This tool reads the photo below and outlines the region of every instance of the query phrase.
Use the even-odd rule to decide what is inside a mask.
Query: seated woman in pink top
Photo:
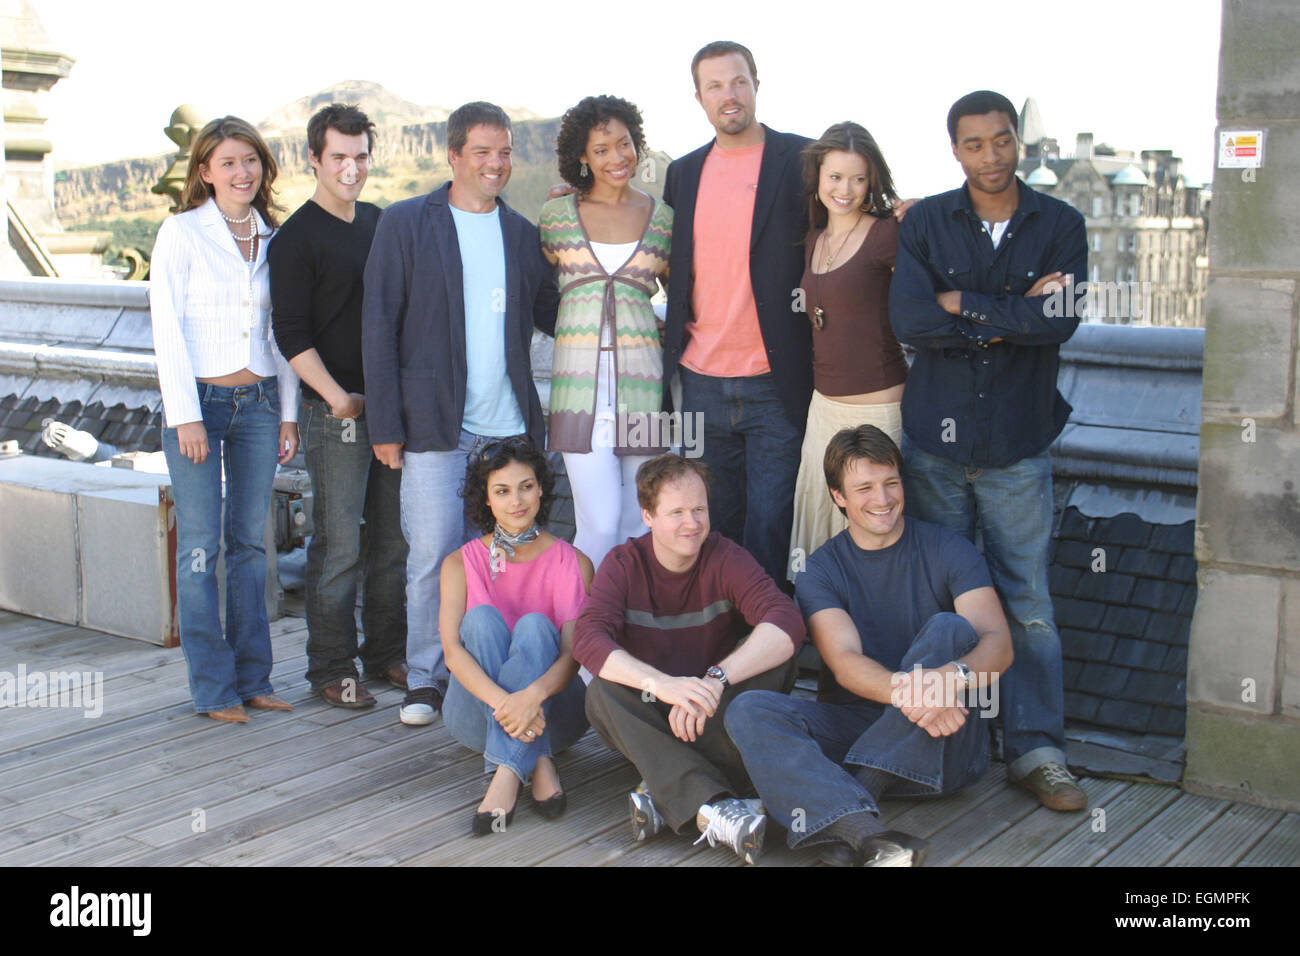
[[[588,728],[584,710],[585,689],[572,654],[572,636],[593,575],[592,563],[581,552],[542,529],[550,513],[555,478],[544,457],[526,436],[491,443],[470,460],[463,489],[467,515],[484,533],[450,554],[441,565],[440,633],[451,680],[443,707],[444,724],[460,743],[485,755],[486,771],[495,774],[473,820],[472,833],[480,835],[503,830],[512,819],[520,787],[531,774],[534,806],[547,820],[559,817],[568,805],[551,755],[574,744]]]

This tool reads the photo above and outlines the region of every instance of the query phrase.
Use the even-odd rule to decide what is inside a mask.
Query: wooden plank
[[[71,847],[81,848],[87,843],[98,843],[157,822],[161,807],[179,805],[184,811],[216,805],[245,793],[249,788],[269,787],[283,781],[279,761],[283,756],[308,755],[325,751],[331,760],[340,745],[354,735],[346,728],[325,731],[306,722],[287,723],[282,727],[267,731],[253,747],[251,733],[246,741],[221,741],[206,748],[209,756],[228,743],[232,749],[220,751],[213,760],[187,767],[155,782],[144,782],[127,774],[122,778],[126,788],[79,806],[59,808],[83,822],[82,828],[98,839],[88,841],[83,835],[72,834],[65,841],[57,838],[44,841],[38,849],[51,858]],[[236,746],[255,756],[246,762],[250,767],[234,778],[231,763],[240,753]],[[372,713],[366,715],[372,724],[380,716]],[[213,724],[213,730],[220,734],[223,728]],[[204,752],[195,747],[195,755]],[[7,858],[1,853],[0,864]],[[316,759],[326,759],[326,753]]]
[[[1229,804],[1224,801],[1202,796],[1181,793],[1174,801],[1157,815],[1100,859],[1097,866],[1159,866],[1164,864],[1190,842],[1228,808]]]
[[[926,866],[946,866],[953,865],[1027,817],[1040,807],[1037,799],[1021,787],[1007,786],[990,798],[970,808],[927,837],[930,842],[930,852]]]
[[[1237,866],[1300,866],[1300,813],[1291,812],[1284,815],[1238,862]]]
[[[962,866],[1023,866],[1039,855],[1049,850],[1056,842],[1079,828],[1088,828],[1095,818],[1090,812],[1059,812],[1040,806],[1005,833],[959,860]],[[1115,799],[1131,785],[1127,782],[1091,777],[1082,777],[1079,784],[1088,796],[1089,808],[1103,806]]]
[[[886,800],[881,807],[881,822],[889,827],[927,839],[948,822],[1007,789],[1005,764],[996,761],[985,776],[975,784],[948,796],[930,799]]]
[[[1089,808],[1087,827],[1077,827],[1029,862],[1029,866],[1089,866],[1115,848],[1178,798],[1181,791],[1165,786],[1147,783],[1139,784],[1133,783],[1115,797]],[[1105,817],[1094,817],[1093,811],[1099,808],[1105,811]],[[1092,829],[1104,824],[1104,829]]]
[[[1232,866],[1285,815],[1284,811],[1249,805],[1235,803],[1167,862],[1169,866]]]

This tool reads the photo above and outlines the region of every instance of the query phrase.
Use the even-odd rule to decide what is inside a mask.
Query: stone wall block
[[[1281,570],[1300,571],[1300,438],[1294,432],[1256,425],[1206,423],[1201,428],[1199,484],[1197,504],[1197,557],[1201,563],[1222,562],[1253,565]]]
[[[1209,284],[1202,403],[1205,417],[1247,416],[1273,419],[1285,414],[1291,390],[1295,288],[1295,280],[1241,278],[1218,276]]]
[[[1188,666],[1188,704],[1203,703],[1264,715],[1272,713],[1277,679],[1275,668],[1279,634],[1278,611],[1283,581],[1273,577],[1208,570],[1202,574],[1196,614],[1191,629]]]

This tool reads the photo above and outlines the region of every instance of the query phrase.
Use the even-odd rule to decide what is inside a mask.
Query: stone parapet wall
[[[1209,247],[1209,277],[1196,538],[1200,590],[1189,647],[1186,788],[1291,809],[1300,808],[1300,486],[1300,414],[1297,291],[1300,280],[1300,84],[1300,10],[1292,0],[1224,0],[1218,98],[1219,130],[1265,129],[1264,167],[1258,170],[1216,169]]]

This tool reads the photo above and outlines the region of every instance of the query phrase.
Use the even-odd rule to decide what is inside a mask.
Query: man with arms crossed
[[[1017,664],[1001,681],[1001,715],[1009,777],[1035,794],[1043,805],[1055,810],[1083,810],[1088,798],[1066,768],[1061,648],[1048,587],[1049,547],[1053,516],[1052,478],[1048,447],[1063,428],[1071,409],[1057,390],[1058,350],[1078,326],[1074,308],[1053,308],[1072,281],[1087,275],[1085,219],[1065,203],[1032,190],[1015,177],[1018,149],[1016,110],[1003,95],[979,90],[956,101],[947,118],[953,153],[967,177],[963,187],[921,201],[902,224],[890,298],[890,317],[897,339],[918,349],[902,403],[907,484],[911,513],[974,540],[977,518],[989,569],[1007,611]]]
[[[805,316],[792,310],[804,267],[801,242],[807,225],[801,173],[801,151],[808,138],[774,131],[755,120],[757,77],[753,54],[738,42],[716,41],[698,51],[691,65],[696,97],[716,132],[714,141],[669,165],[663,199],[675,210],[664,356],[664,381],[680,367],[683,412],[703,414],[703,456],[726,495],[715,502],[716,527],[724,535],[746,547],[774,580],[785,581],[798,459],[812,388],[811,330]]]
[[[824,862],[834,865],[895,866],[921,865],[928,847],[923,839],[883,828],[876,818],[881,797],[947,793],[978,780],[989,767],[989,733],[965,706],[967,691],[992,684],[1012,662],[1011,638],[983,558],[969,542],[946,529],[903,516],[902,459],[895,442],[873,425],[838,431],[827,447],[823,467],[832,498],[848,520],[849,526],[812,554],[797,585],[797,599],[827,669],[818,702],[758,691],[740,695],[726,713],[726,726],[767,809],[787,830],[790,847],[818,846]]]
[[[367,674],[406,689],[405,543],[400,529],[399,477],[372,457],[365,413],[365,381],[361,361],[363,273],[381,210],[357,199],[365,184],[374,144],[374,126],[358,108],[333,104],[318,111],[307,124],[308,156],[317,181],[315,194],[284,223],[269,248],[274,330],[278,346],[302,380],[303,405],[300,415],[302,445],[312,486],[314,532],[308,551],[306,590],[308,678],[314,690],[333,706],[356,708],[372,707],[376,699],[358,683],[355,609],[358,572],[364,567],[363,627],[366,641],[359,652]]]
[[[376,457],[388,467],[401,470],[401,523],[410,551],[407,566],[407,656],[409,689],[399,717],[405,724],[431,724],[446,692],[448,678],[437,630],[441,560],[471,537],[459,492],[468,459],[498,440],[527,433],[538,448],[544,448],[545,423],[531,371],[530,344],[534,327],[553,335],[559,299],[553,270],[540,251],[537,228],[498,198],[511,174],[511,123],[503,109],[476,101],[458,108],[448,119],[447,136],[453,180],[432,193],[393,204],[381,216],[365,275],[363,350],[368,393],[369,435]]]
[[[711,845],[724,842],[749,864],[760,854],[766,819],[755,803],[741,798],[753,792],[738,754],[723,728],[723,715],[735,695],[751,688],[788,691],[794,680],[793,655],[806,634],[799,611],[743,548],[709,529],[708,468],[698,461],[665,454],[642,464],[637,475],[638,499],[650,532],[611,550],[598,570],[574,636],[574,657],[596,676],[587,689],[586,714],[603,740],[635,764],[646,783],[630,796],[634,839],[643,840],[666,825],[681,833],[694,826]]]

